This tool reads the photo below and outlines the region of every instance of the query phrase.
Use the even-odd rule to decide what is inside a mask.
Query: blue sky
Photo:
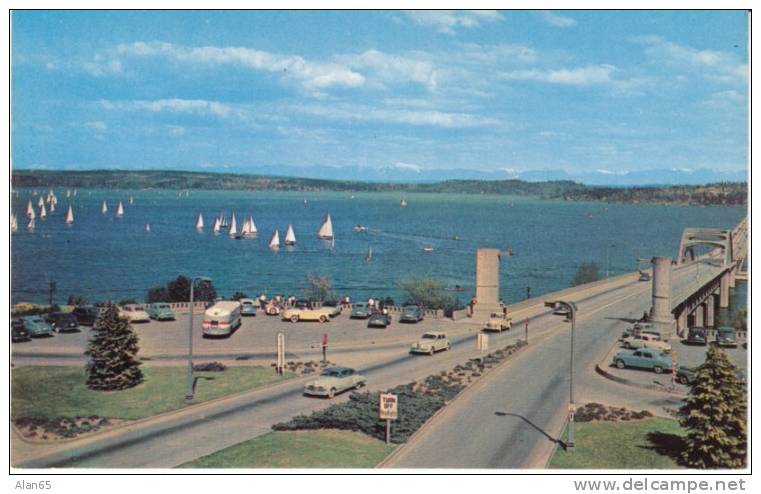
[[[273,174],[282,165],[518,170],[561,169],[571,172],[617,173],[651,169],[691,169],[744,170],[747,166],[747,20],[745,12],[479,11],[399,12],[63,12],[21,11],[12,14],[12,159],[16,168],[156,168],[202,170],[241,170]]]

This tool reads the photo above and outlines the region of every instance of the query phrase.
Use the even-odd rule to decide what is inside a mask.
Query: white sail
[[[45,219],[47,215],[47,214],[44,201],[40,207],[40,211],[39,215],[40,219]]]
[[[38,208],[42,208],[43,207],[45,202],[43,197],[41,196],[40,196],[37,204]]]
[[[269,243],[269,247],[272,249],[278,249],[280,244],[279,233],[280,232],[276,229],[273,234],[271,238]]]
[[[296,241],[295,233],[291,224],[289,224],[288,227],[285,237],[284,241],[285,245],[295,245]]]
[[[407,203],[405,199],[402,199],[400,203],[400,207],[406,207],[407,205]]]
[[[35,228],[35,218],[30,218],[27,227],[28,230],[33,231]]]
[[[233,211],[230,225],[229,234],[231,236],[236,236],[238,232],[237,231],[237,226],[235,214]]]
[[[66,215],[65,219],[65,223],[69,225],[74,223],[74,219],[73,211],[71,205],[69,205]]]
[[[373,256],[372,250],[372,246],[368,247],[368,251],[366,259],[368,262],[372,260],[372,254]]]
[[[49,209],[49,213],[51,213],[55,212],[55,208],[56,202],[54,201],[53,200],[50,204]]]
[[[114,215],[118,218],[120,218],[124,216],[124,209],[123,205],[121,201],[119,201],[116,212],[116,215]]]
[[[204,222],[202,214],[203,213],[199,213],[196,224],[196,229],[201,230],[204,228]]]
[[[73,193],[71,194],[74,196],[78,195],[77,194],[77,189],[74,189]]]
[[[29,200],[27,207],[26,213],[28,218],[32,219],[35,218],[35,214],[33,205],[31,200]]]
[[[318,234],[320,238],[329,240],[333,238],[333,231],[332,222],[329,212],[325,218],[319,229]]]
[[[129,203],[130,205],[133,204],[134,200],[132,195],[130,195],[129,198]]]
[[[221,221],[219,217],[218,216],[215,220],[213,227],[213,231],[216,235],[217,234],[220,232],[221,226]]]
[[[147,233],[151,231],[150,224],[146,223],[144,227],[144,231]]]
[[[258,231],[253,218],[252,216],[249,216],[249,228],[250,232],[252,235],[256,235],[258,232]]]
[[[16,215],[12,213],[11,216],[11,230],[12,232],[16,232],[18,230],[18,226],[17,219]]]
[[[253,218],[249,215],[246,219],[241,229],[241,235],[248,237],[252,237],[256,235],[256,230],[253,222]]]
[[[68,189],[66,191],[66,197],[69,198],[71,197],[71,191],[72,190]]]
[[[102,203],[101,209],[101,213],[105,215],[108,211],[108,209],[106,201],[104,200]]]
[[[50,201],[51,203],[51,205],[57,205],[57,197],[53,194]]]

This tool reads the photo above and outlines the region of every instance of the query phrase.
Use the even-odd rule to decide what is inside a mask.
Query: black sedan
[[[12,342],[28,341],[31,339],[28,330],[24,326],[23,322],[18,319],[13,319],[11,323],[11,338]]]
[[[79,332],[79,324],[75,315],[71,313],[54,312],[48,315],[47,321],[57,333],[66,332]]]
[[[367,327],[379,327],[384,328],[388,327],[391,323],[391,316],[387,314],[375,313],[368,319]]]

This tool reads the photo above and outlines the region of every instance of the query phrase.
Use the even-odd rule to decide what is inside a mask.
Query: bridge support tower
[[[653,265],[652,292],[652,307],[650,313],[650,317],[655,327],[666,339],[670,338],[674,328],[675,322],[672,312],[671,301],[671,285],[672,263],[671,258],[665,257],[654,257],[651,261]]]
[[[474,308],[473,318],[478,321],[487,319],[491,313],[497,312],[501,312],[499,292],[500,266],[500,252],[498,249],[482,248],[477,250],[476,257],[476,304]]]

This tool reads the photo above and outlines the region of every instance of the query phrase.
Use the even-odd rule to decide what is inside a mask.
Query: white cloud
[[[354,69],[371,71],[379,81],[387,83],[413,82],[422,85],[430,91],[436,90],[437,84],[438,72],[432,61],[424,58],[419,53],[418,57],[388,54],[372,49],[357,55],[343,55],[335,58],[340,62]]]
[[[192,64],[224,64],[235,65],[254,70],[280,74],[283,78],[295,81],[306,89],[313,90],[325,89],[333,86],[350,87],[362,86],[365,82],[364,76],[343,65],[330,62],[312,62],[295,55],[281,55],[244,47],[217,47],[213,46],[197,47],[190,47],[161,42],[137,42],[118,45],[115,50],[116,54],[140,57],[163,57],[180,62]]]
[[[340,120],[371,121],[379,121],[389,123],[419,126],[429,126],[447,128],[470,128],[494,126],[500,124],[499,120],[466,113],[455,113],[427,110],[385,109],[358,105],[299,105],[288,108],[289,111],[294,111],[325,118]]]
[[[174,99],[165,99],[149,101],[142,100],[124,101],[113,101],[103,100],[99,103],[101,107],[108,110],[143,110],[157,113],[162,112],[185,113],[192,114],[211,115],[223,118],[237,116],[241,116],[240,112],[229,105],[213,101],[194,99]]]
[[[731,52],[712,50],[701,50],[671,42],[659,36],[641,36],[633,40],[646,46],[645,51],[650,57],[660,63],[685,69],[698,71],[706,78],[716,82],[729,83],[746,82],[748,78],[748,65],[737,55]]]
[[[86,122],[83,126],[87,128],[98,132],[103,132],[107,130],[108,129],[108,125],[104,122],[100,121],[92,121],[90,122]]]
[[[82,68],[95,77],[101,77],[121,74],[123,71],[123,66],[121,61],[115,58],[105,59],[99,55],[96,55],[92,61],[88,61],[82,62]],[[46,66],[50,69],[54,69],[58,66],[49,64]]]
[[[419,165],[402,162],[397,162],[395,163],[394,163],[393,167],[398,169],[414,171],[414,172],[419,173],[422,171],[422,167]]]
[[[542,11],[541,14],[543,20],[547,23],[555,27],[565,28],[575,26],[577,22],[573,18],[565,16],[560,15],[551,11]]]
[[[508,80],[531,80],[540,82],[570,85],[581,85],[604,84],[612,82],[611,73],[616,69],[614,65],[602,64],[570,69],[533,69],[503,72],[501,73],[501,77]]]
[[[497,11],[489,10],[463,11],[436,10],[434,11],[409,11],[405,12],[408,18],[416,24],[427,27],[435,27],[440,33],[453,34],[457,28],[472,28],[480,26],[482,22],[495,22],[503,19],[502,15]]]

